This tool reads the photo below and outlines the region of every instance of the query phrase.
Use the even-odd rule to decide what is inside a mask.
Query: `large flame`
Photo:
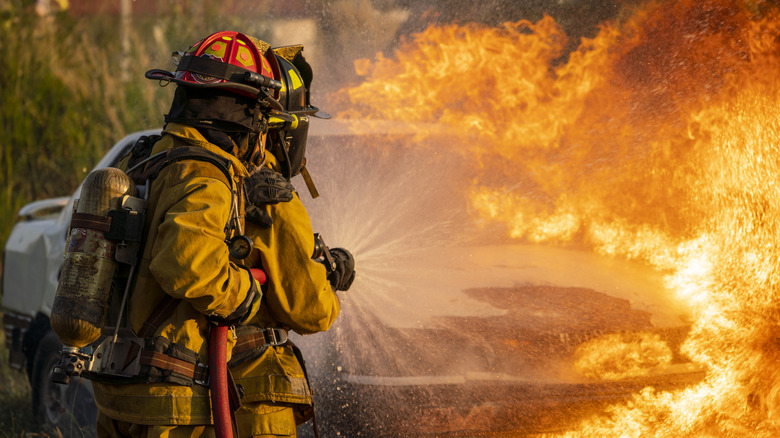
[[[651,3],[620,24],[604,23],[595,38],[583,40],[576,52],[564,53],[567,38],[552,19],[506,23],[498,29],[475,25],[433,27],[407,41],[393,56],[358,63],[366,81],[348,91],[353,108],[347,115],[446,124],[461,132],[463,141],[453,145],[479,165],[483,176],[475,180],[470,194],[475,219],[505,224],[509,236],[531,241],[584,246],[603,254],[641,260],[669,273],[669,285],[693,308],[693,326],[683,352],[707,369],[707,378],[695,387],[675,392],[658,392],[648,387],[626,405],[612,407],[608,412],[581,425],[578,435],[607,436],[779,436],[780,403],[780,187],[780,16],[776,9],[758,1],[688,0]]]

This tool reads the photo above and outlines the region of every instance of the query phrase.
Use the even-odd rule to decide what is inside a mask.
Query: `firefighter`
[[[98,437],[214,436],[209,384],[209,332],[217,324],[232,327],[226,343],[232,400],[233,420],[236,437],[296,437],[296,426],[312,417],[312,396],[300,352],[287,338],[289,329],[304,335],[329,330],[341,308],[335,290],[347,290],[354,279],[354,258],[346,249],[326,249],[325,264],[313,259],[317,244],[307,212],[282,169],[279,158],[265,148],[271,117],[290,117],[278,99],[285,91],[279,66],[280,58],[267,43],[240,33],[223,31],[208,36],[177,56],[177,71],[149,70],[147,78],[178,85],[160,137],[139,142],[121,165],[135,180],[149,180],[144,231],[145,240],[126,311],[129,326],[144,345],[141,352],[131,350],[126,362],[140,361],[140,371],[137,377],[92,379],[98,411]],[[164,165],[157,165],[156,157],[169,155]]]

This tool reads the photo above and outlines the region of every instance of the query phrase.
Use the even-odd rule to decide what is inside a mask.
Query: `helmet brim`
[[[158,69],[151,69],[144,74],[147,79],[170,83],[171,82],[184,86],[195,88],[227,89],[235,91],[241,91],[257,97],[258,100],[267,102],[273,108],[279,110],[283,110],[282,105],[275,99],[269,95],[264,90],[244,84],[233,82],[223,82],[210,84],[208,83],[199,83],[186,81],[176,78],[175,73],[166,70]]]
[[[256,96],[260,94],[261,90],[255,87],[243,84],[233,82],[207,83],[199,83],[181,80],[175,77],[175,73],[160,69],[153,69],[146,72],[145,75],[146,79],[157,80],[167,82],[173,82],[178,84],[195,88],[227,88],[242,91]]]
[[[318,107],[310,106],[311,111],[314,111],[310,114],[314,117],[316,117],[322,119],[331,119],[332,116],[328,113],[319,109]]]

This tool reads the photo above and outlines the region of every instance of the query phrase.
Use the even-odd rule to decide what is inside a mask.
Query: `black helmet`
[[[288,179],[300,173],[302,168],[305,164],[305,155],[310,115],[320,118],[330,118],[330,116],[310,104],[310,87],[313,76],[312,69],[302,54],[303,45],[273,48],[280,70],[280,78],[283,85],[279,94],[279,101],[284,111],[271,111],[269,123],[269,139],[271,143],[270,148],[283,163],[283,175]]]

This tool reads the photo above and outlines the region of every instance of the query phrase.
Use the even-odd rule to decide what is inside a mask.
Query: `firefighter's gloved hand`
[[[259,168],[244,180],[244,186],[246,190],[248,202],[256,206],[271,204],[275,204],[281,202],[288,202],[293,199],[293,193],[295,190],[291,183],[280,174],[269,168],[264,166]]]
[[[248,295],[244,302],[251,300],[249,304],[248,309],[238,322],[239,326],[248,323],[257,313],[260,307],[263,295],[261,285],[266,283],[267,277],[264,271],[260,269],[253,268],[249,270],[254,280],[253,287],[250,291],[251,297]]]
[[[334,261],[335,267],[328,275],[328,279],[331,285],[334,290],[347,291],[353,282],[355,277],[355,260],[353,256],[348,250],[341,248],[333,248],[329,250],[330,254]]]
[[[272,225],[273,221],[266,211],[262,208],[264,205],[275,204],[282,202],[290,202],[293,198],[294,186],[280,174],[267,167],[262,166],[243,181],[247,197],[246,219],[262,227],[268,228]]]
[[[208,319],[213,322],[230,326],[239,325],[243,325],[249,322],[256,314],[260,307],[262,299],[262,291],[260,287],[260,283],[253,272],[252,286],[251,286],[244,301],[229,315],[225,318],[221,318],[215,315],[209,316]]]
[[[256,315],[259,310],[261,304],[262,298],[262,293],[260,287],[260,283],[256,280],[254,280],[254,284],[256,292],[254,292],[249,303],[248,308],[244,315],[239,319],[236,325],[242,325],[246,324]],[[245,302],[250,300],[249,295],[245,301]]]
[[[270,215],[262,208],[248,203],[245,209],[246,219],[247,220],[255,224],[264,228],[269,228],[273,225],[273,221]]]

